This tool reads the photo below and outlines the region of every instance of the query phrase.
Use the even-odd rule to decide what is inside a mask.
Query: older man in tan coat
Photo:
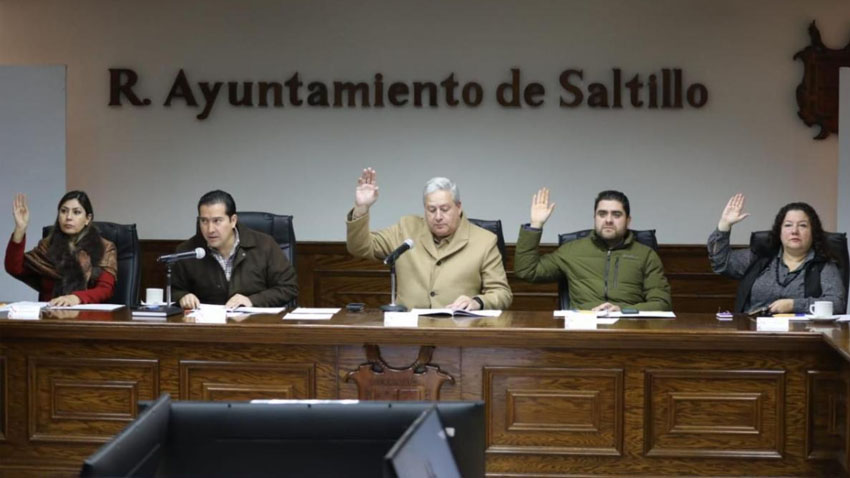
[[[347,249],[353,256],[381,261],[408,238],[414,241],[415,247],[400,257],[396,263],[398,278],[398,303],[410,308],[449,308],[469,310],[488,309],[504,309],[510,306],[512,296],[494,234],[469,222],[463,212],[457,185],[445,178],[433,178],[426,183],[424,191],[424,216],[405,216],[396,224],[385,229],[369,232],[369,209],[378,199],[378,189],[375,170],[369,168],[364,170],[358,181],[355,196],[355,205],[347,217]]]

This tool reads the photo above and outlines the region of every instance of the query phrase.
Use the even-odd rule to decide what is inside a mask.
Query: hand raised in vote
[[[371,206],[378,200],[378,189],[376,178],[376,173],[374,169],[370,168],[365,168],[358,180],[358,182],[355,193],[355,205],[353,213],[353,218],[357,218],[366,214]]]
[[[26,197],[24,194],[20,193],[15,196],[13,203],[13,217],[15,222],[14,237],[14,242],[20,242],[25,234],[27,229],[30,217]]]
[[[555,203],[549,203],[549,192],[548,188],[543,187],[533,196],[531,208],[531,216],[530,225],[535,228],[542,228],[545,223],[549,218],[555,207]]]
[[[745,196],[741,193],[739,193],[730,198],[721,215],[721,217],[718,223],[718,230],[726,232],[731,230],[731,226],[743,220],[750,215],[748,213],[744,213],[743,209],[745,202]]]

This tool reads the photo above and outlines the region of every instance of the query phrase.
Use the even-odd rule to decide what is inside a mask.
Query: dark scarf
[[[102,272],[106,271],[117,277],[117,263],[115,254],[105,254],[107,244],[94,226],[88,226],[75,237],[68,236],[56,227],[47,238],[39,240],[37,247],[25,254],[25,263],[40,274],[54,279],[53,297],[65,295],[75,291],[85,290],[93,287]]]

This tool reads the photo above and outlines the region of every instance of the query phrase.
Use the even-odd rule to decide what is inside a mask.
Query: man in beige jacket
[[[381,261],[408,238],[414,240],[414,247],[396,261],[398,280],[398,303],[409,308],[449,308],[469,310],[488,309],[506,309],[512,301],[512,296],[494,234],[469,222],[463,211],[457,186],[446,178],[433,178],[426,183],[423,194],[424,216],[404,216],[397,224],[378,231],[369,231],[369,209],[378,199],[378,189],[375,171],[367,167],[359,177],[355,195],[355,205],[347,217],[347,249],[353,256]]]

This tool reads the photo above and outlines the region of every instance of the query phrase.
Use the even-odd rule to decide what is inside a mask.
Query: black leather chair
[[[501,220],[486,220],[469,218],[468,221],[495,234],[497,238],[497,245],[502,257],[503,266],[506,268],[506,263],[507,259],[505,242],[502,230],[502,225]]]
[[[850,255],[848,255],[848,245],[846,233],[830,232],[825,232],[827,239],[827,245],[833,257],[836,261],[846,291],[850,283]],[[771,231],[756,231],[751,233],[750,242],[750,250],[758,256],[765,256],[777,254],[775,250],[771,250]],[[846,311],[834,311],[837,313],[843,313]]]
[[[657,251],[658,247],[658,243],[656,238],[655,230],[629,230],[635,236],[635,240]],[[569,287],[567,278],[563,274],[558,281],[558,286],[559,304],[560,310],[567,310],[570,308]],[[559,245],[589,236],[592,231],[591,229],[587,229],[574,232],[561,234],[559,236]]]
[[[294,268],[296,267],[296,251],[295,253],[296,242],[293,223],[293,216],[289,215],[278,215],[265,212],[237,212],[238,222],[244,226],[257,231],[270,235],[278,244],[282,251]],[[288,305],[291,308],[297,307],[297,298],[291,301]]]
[[[117,250],[118,269],[113,297],[106,302],[124,304],[130,308],[139,304],[139,297],[141,265],[139,240],[135,224],[118,224],[110,222],[102,222],[96,221],[92,223],[98,230],[102,237],[114,243]],[[43,230],[43,237],[47,237],[54,226],[45,226]]]

